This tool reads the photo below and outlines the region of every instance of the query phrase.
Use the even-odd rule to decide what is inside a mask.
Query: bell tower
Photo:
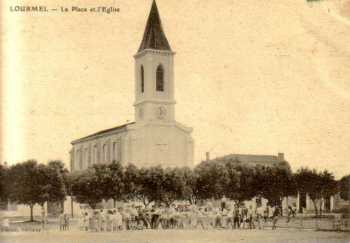
[[[135,109],[135,122],[153,122],[170,123],[175,122],[175,114],[174,83],[174,74],[173,65],[175,53],[172,51],[168,41],[164,33],[161,22],[157,6],[155,1],[153,1],[152,5],[141,44],[135,56],[135,101],[134,105]]]

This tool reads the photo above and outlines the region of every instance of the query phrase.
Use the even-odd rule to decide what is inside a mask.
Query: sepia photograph
[[[88,0],[5,0],[0,3],[1,22],[0,197],[0,242],[9,243],[25,242],[106,243],[324,242],[350,243],[350,0]]]

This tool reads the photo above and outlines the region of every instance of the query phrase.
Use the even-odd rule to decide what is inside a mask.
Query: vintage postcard
[[[159,243],[176,242],[350,242],[350,0],[87,0],[3,0],[1,6],[0,209],[0,242],[155,242]]]

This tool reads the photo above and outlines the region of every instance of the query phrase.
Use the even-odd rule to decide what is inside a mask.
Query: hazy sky
[[[305,166],[334,171],[337,177],[350,173],[350,1],[338,0],[309,4],[304,0],[157,0],[165,32],[173,50],[177,52],[175,59],[176,120],[194,128],[193,136],[195,141],[195,162],[205,158],[205,151],[211,151],[211,157],[234,153],[269,154],[284,152],[293,169]],[[78,6],[85,7],[112,6],[120,8],[120,12],[114,14],[78,13],[10,13],[8,7],[18,1],[4,1],[3,11],[3,30],[2,109],[4,118],[2,136],[2,159],[12,163],[32,158],[44,163],[50,159],[61,159],[68,164],[69,158],[70,142],[80,137],[134,120],[134,56],[140,44],[152,0],[78,1],[27,1],[37,4],[45,4],[51,8]]]

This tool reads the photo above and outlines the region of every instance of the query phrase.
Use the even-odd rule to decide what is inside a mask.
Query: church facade
[[[135,100],[134,104],[135,116],[135,122],[130,123],[101,131],[75,140],[71,142],[72,146],[70,153],[70,159],[71,171],[77,171],[86,169],[94,164],[105,163],[110,163],[114,161],[125,164],[132,163],[139,167],[159,165],[166,167],[185,166],[193,166],[194,143],[191,134],[193,129],[177,122],[175,118],[174,73],[174,53],[171,48],[163,30],[157,6],[154,0],[152,5],[141,44],[135,56]]]

